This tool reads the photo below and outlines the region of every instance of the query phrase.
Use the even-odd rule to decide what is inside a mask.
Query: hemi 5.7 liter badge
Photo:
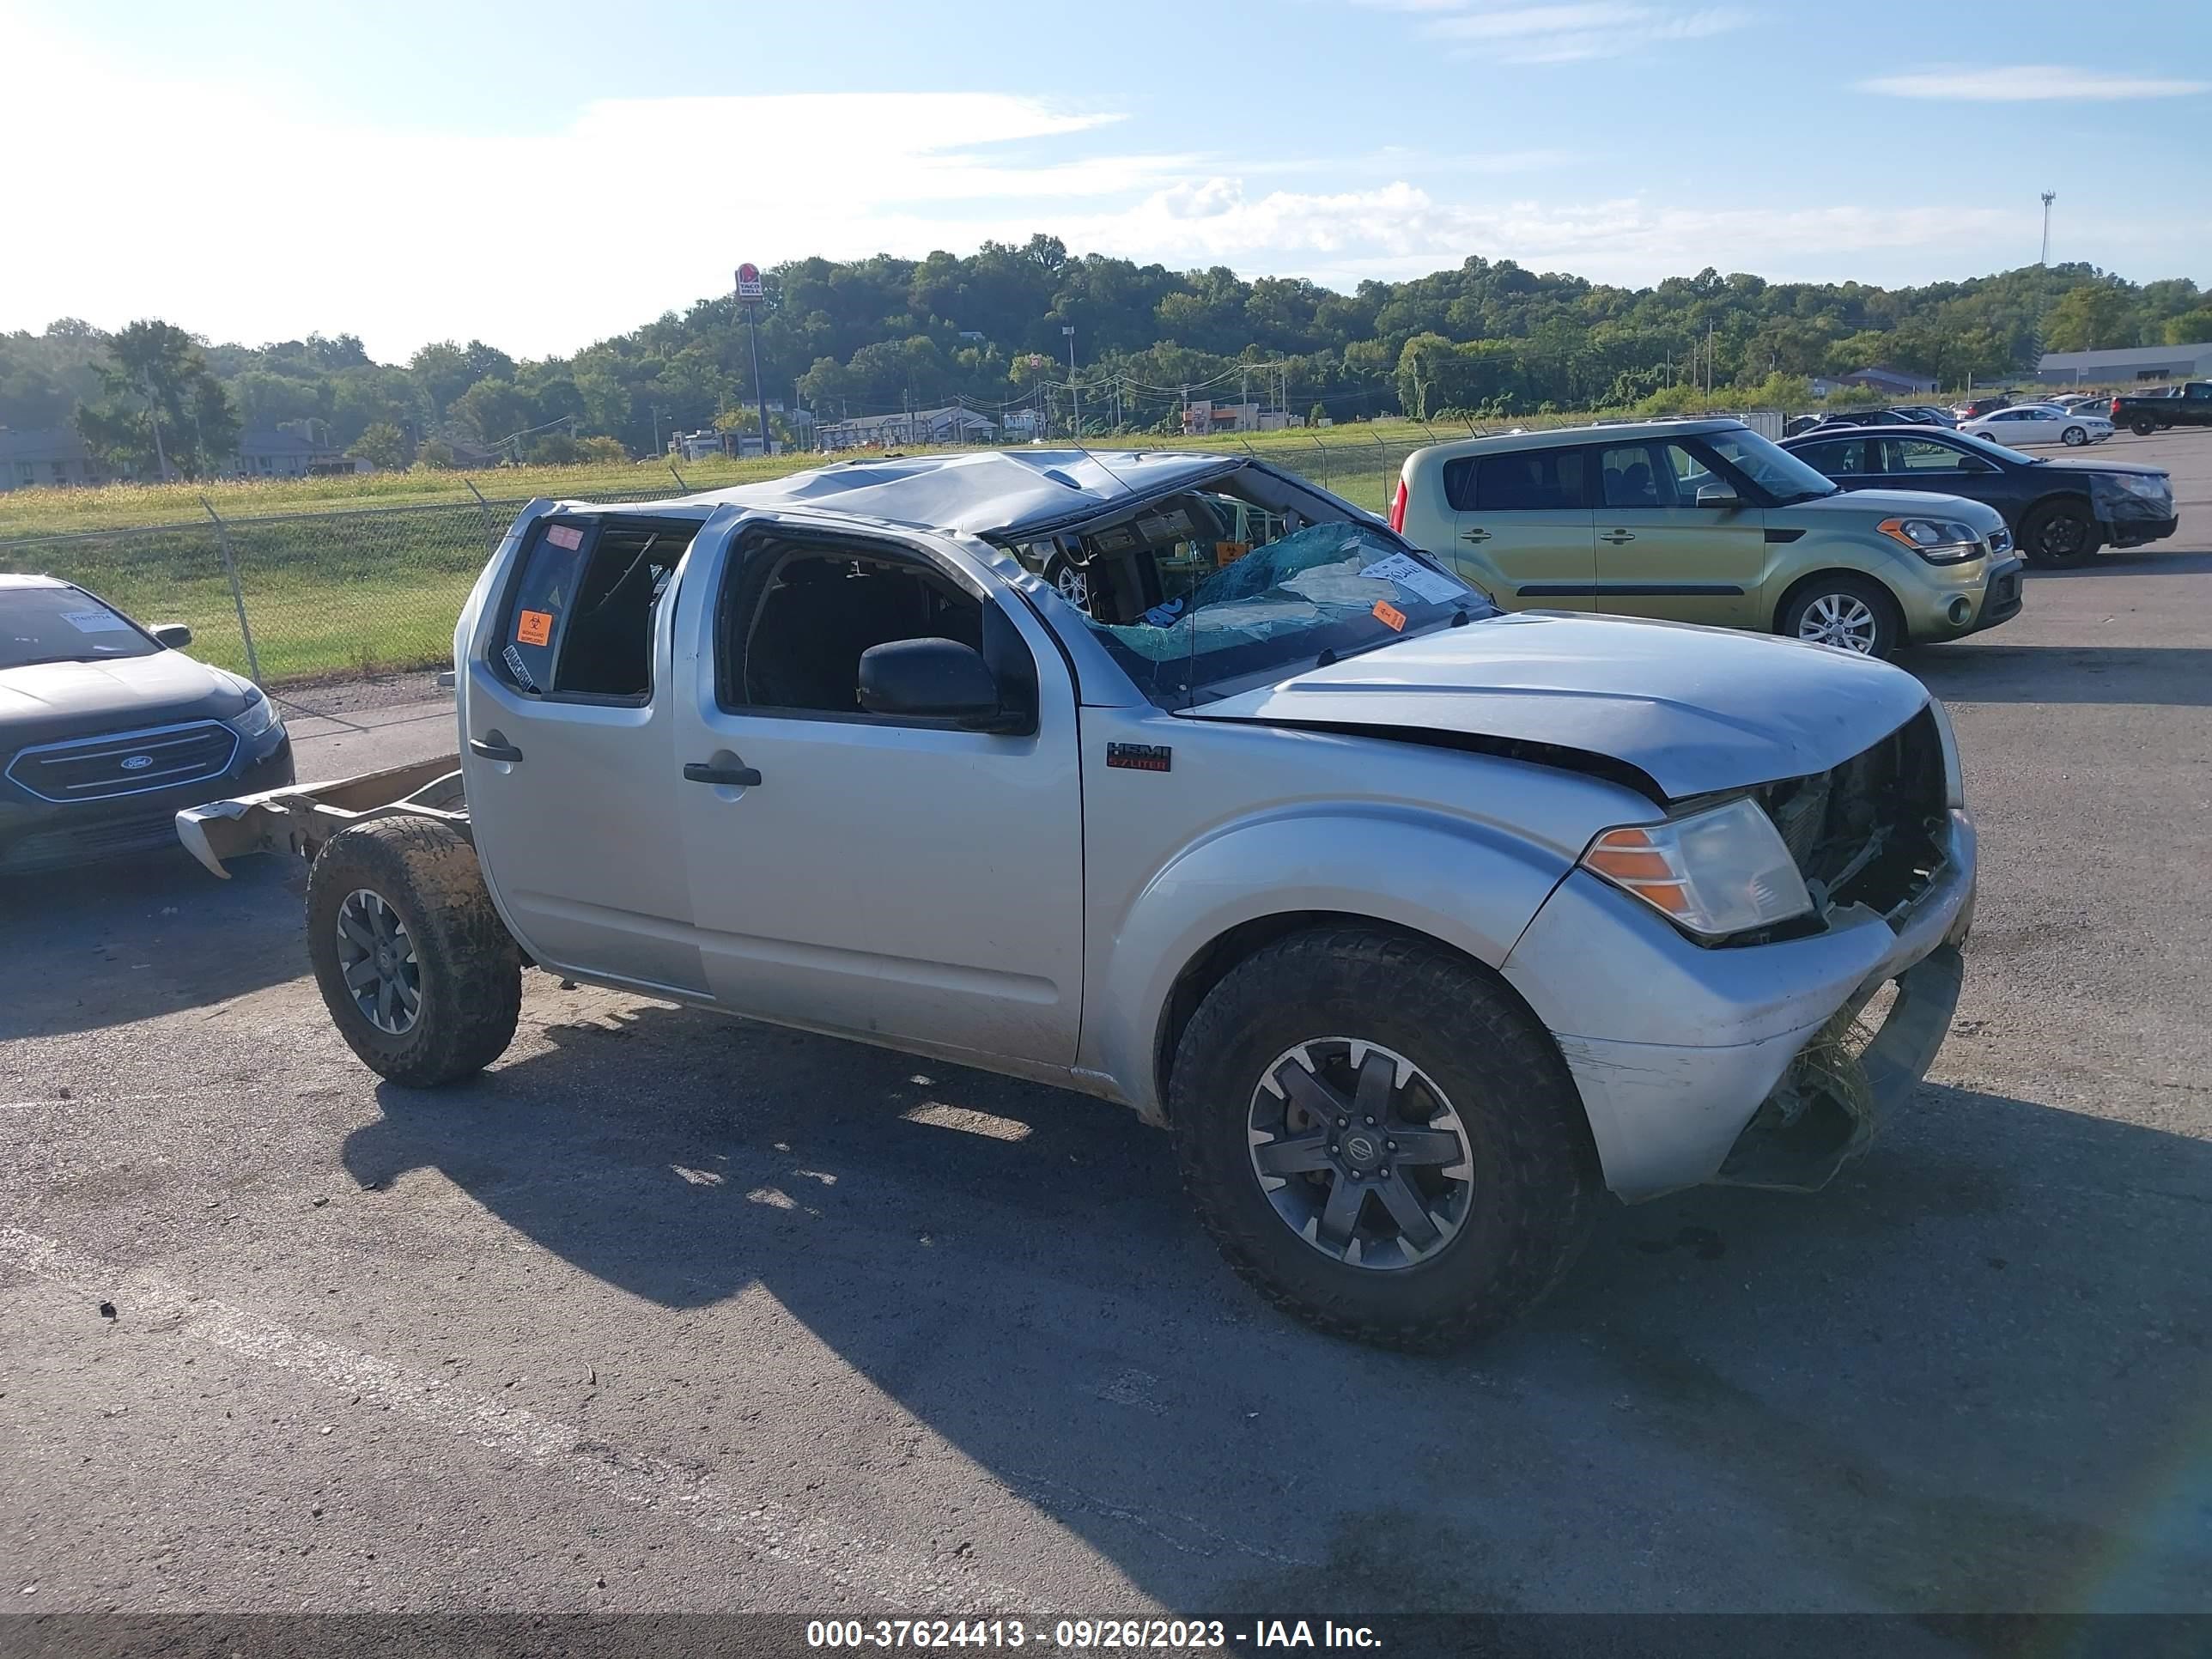
[[[1106,750],[1107,767],[1164,773],[1171,770],[1171,746],[1109,742]]]

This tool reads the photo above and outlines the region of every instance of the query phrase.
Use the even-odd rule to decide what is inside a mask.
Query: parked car
[[[1854,427],[1913,424],[1921,423],[1917,417],[1902,411],[1883,407],[1830,411],[1820,417],[1817,424],[1824,426],[1850,426]]]
[[[1961,423],[2009,406],[2013,400],[2008,393],[1997,392],[1978,395],[1968,398],[1953,408],[1952,412],[1956,420]]]
[[[289,735],[267,697],[250,682],[186,656],[191,630],[179,623],[145,628],[80,586],[46,576],[0,574],[0,873],[21,874],[173,846],[175,811],[216,793],[289,784],[294,775]]]
[[[1328,1330],[1387,1344],[1436,1346],[1513,1316],[1567,1270],[1606,1188],[1635,1200],[1709,1180],[1817,1186],[1927,1069],[1954,1011],[1975,881],[1974,841],[1948,720],[1917,679],[1883,665],[1781,641],[1593,617],[1505,617],[1369,514],[1250,458],[1024,449],[834,465],[775,482],[638,507],[532,501],[502,541],[459,619],[455,671],[463,753],[421,768],[208,805],[179,814],[179,836],[208,863],[259,848],[307,852],[307,950],[337,1029],[372,1070],[410,1088],[456,1081],[495,1061],[516,1029],[523,967],[1079,1089],[1170,1127],[1198,1214],[1237,1268],[1274,1301]],[[1090,613],[1076,611],[1011,550],[1059,537],[1088,568]],[[1200,497],[1242,500],[1282,532],[1256,547],[1212,544]],[[1880,1024],[1869,1050],[1844,1037],[1854,1019]]]
[[[2010,406],[1961,423],[1959,428],[2010,447],[2057,443],[2075,447],[2108,440],[2115,429],[2111,420],[2086,410],[2069,411],[2050,404],[2028,404]]]
[[[2110,421],[2142,437],[2170,427],[2212,425],[2212,381],[2190,381],[2154,392],[2112,397],[2107,410]]]
[[[1932,405],[1900,405],[1893,411],[1908,418],[1912,423],[1940,426],[1955,428],[1959,423],[1958,418],[1949,410]]]
[[[2179,523],[2168,473],[2159,468],[2113,463],[2068,461],[2030,456],[1970,433],[1929,428],[1904,428],[1853,435],[1825,431],[1784,441],[1784,447],[1847,489],[1917,489],[1976,500],[1999,510],[2014,535],[2015,544],[2029,562],[2063,566],[2082,562],[2103,546],[2131,547],[2173,535]]]
[[[2006,622],[2021,609],[2021,565],[2001,515],[1978,502],[1880,492],[1845,492],[1788,453],[1732,419],[1713,419],[1600,430],[1588,428],[1442,444],[1417,451],[1404,462],[1390,521],[1509,611],[1538,607],[1638,616],[1780,633],[1881,657],[1904,645],[1957,638]]]

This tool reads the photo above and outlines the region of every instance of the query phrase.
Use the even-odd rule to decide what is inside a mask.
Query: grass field
[[[569,468],[507,468],[470,474],[410,471],[328,478],[15,491],[0,496],[0,570],[37,570],[78,582],[143,621],[184,621],[194,629],[196,656],[243,672],[250,666],[219,538],[201,497],[222,515],[264,683],[283,685],[440,664],[448,657],[453,619],[496,537],[520,502],[534,496],[635,499],[720,488],[777,477],[823,462],[814,453],[678,464],[684,488],[658,462]],[[1256,453],[1376,513],[1383,510],[1399,465],[1412,447],[1464,434],[1465,428],[1404,421],[1203,439],[1094,440],[1093,449],[1181,447]]]

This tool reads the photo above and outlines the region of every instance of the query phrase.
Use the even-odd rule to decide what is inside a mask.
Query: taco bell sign
[[[762,276],[757,266],[749,262],[739,265],[736,271],[736,291],[739,301],[760,301],[763,296]]]

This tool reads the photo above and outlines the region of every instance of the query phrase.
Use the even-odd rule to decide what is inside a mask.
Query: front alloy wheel
[[[1799,619],[1797,638],[1848,649],[1860,654],[1874,654],[1879,635],[1879,623],[1872,607],[1862,598],[1848,592],[1818,595],[1804,610]]]
[[[1263,1075],[1249,1103],[1251,1166],[1278,1217],[1307,1244],[1334,1260],[1367,1270],[1387,1271],[1411,1267],[1443,1247],[1465,1223],[1473,1192],[1474,1156],[1466,1130],[1440,1087],[1410,1060],[1384,1047],[1352,1038],[1331,1037],[1301,1042],[1278,1057]]]
[[[2062,442],[2068,447],[2081,447],[2087,442],[2087,435],[2084,428],[2069,425],[2062,434]]]
[[[336,927],[337,957],[347,991],[362,1016],[382,1032],[401,1036],[412,1029],[422,1006],[421,972],[414,942],[398,913],[380,894],[367,889],[356,889],[341,903]]]

